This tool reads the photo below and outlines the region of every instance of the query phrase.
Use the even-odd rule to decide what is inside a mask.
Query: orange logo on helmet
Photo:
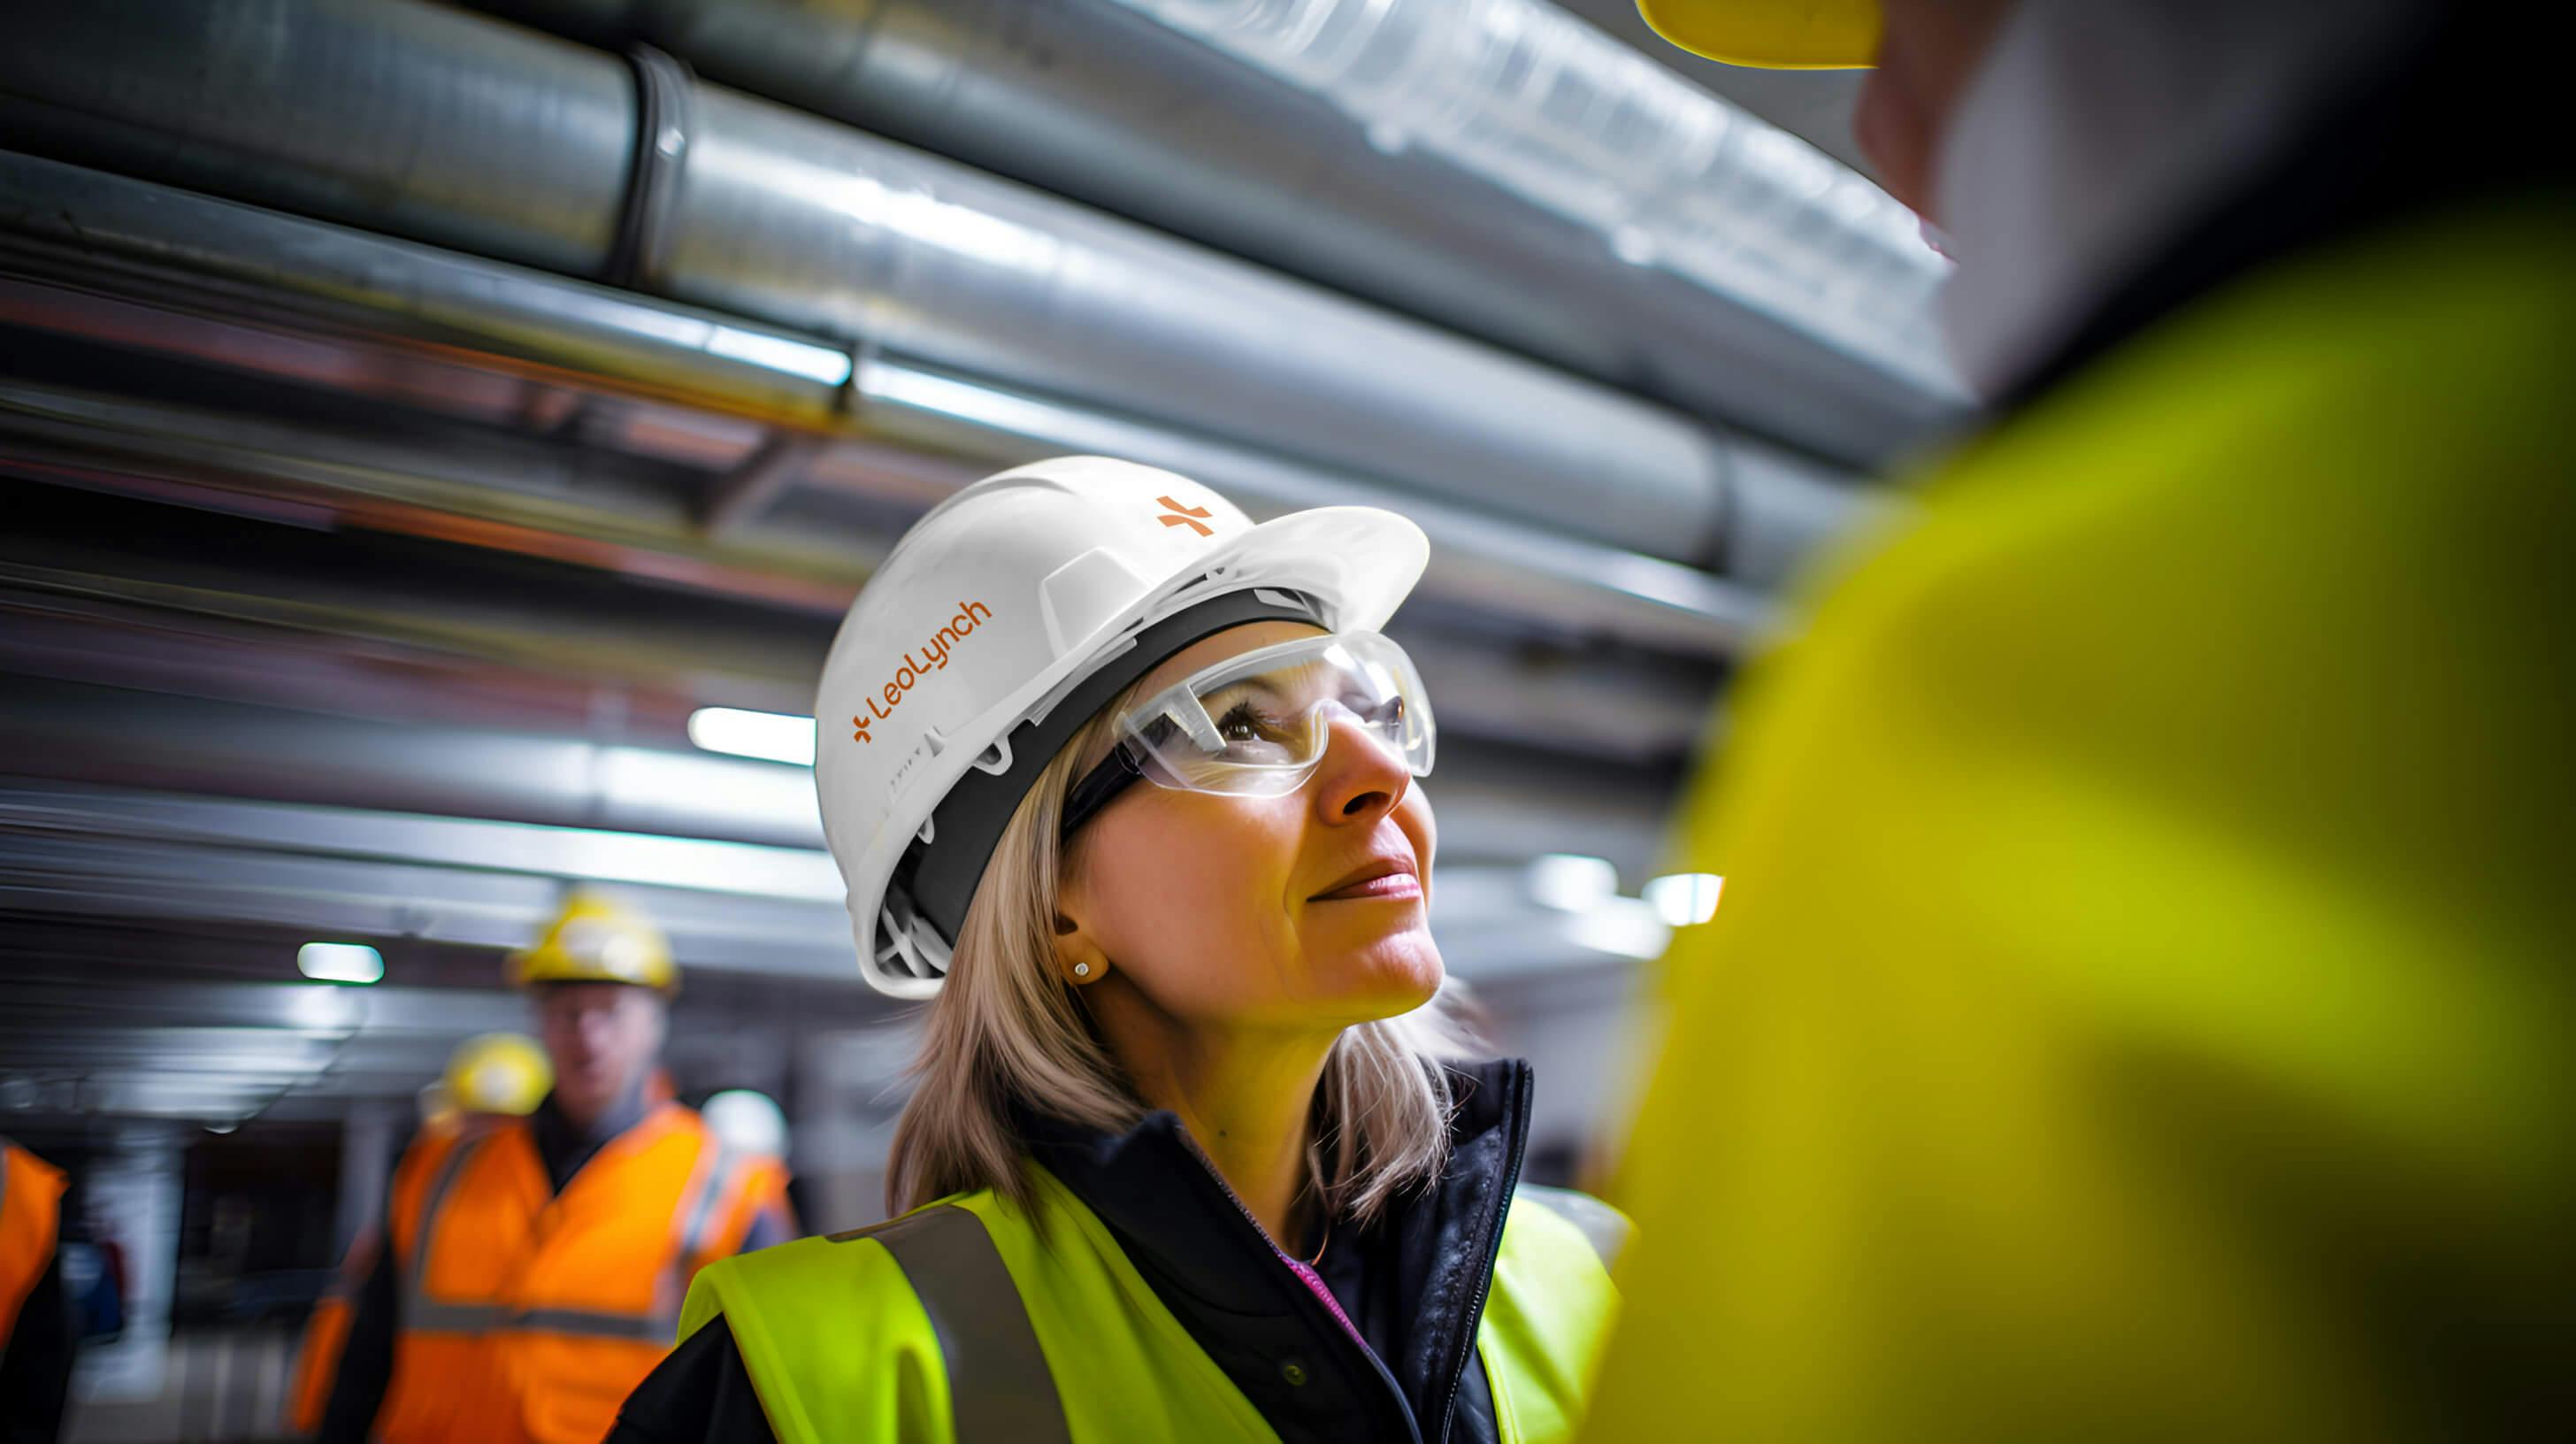
[[[1212,529],[1202,520],[1212,515],[1208,509],[1186,507],[1167,496],[1156,498],[1157,502],[1173,514],[1161,516],[1160,521],[1166,526],[1189,526],[1202,536],[1212,535]]]
[[[946,669],[954,647],[994,615],[989,607],[978,601],[959,602],[957,615],[936,630],[920,648],[918,658],[907,648],[894,674],[881,688],[882,706],[876,694],[865,698],[869,715],[853,715],[853,741],[872,745],[871,728],[874,722],[887,720],[909,692],[932,672]]]

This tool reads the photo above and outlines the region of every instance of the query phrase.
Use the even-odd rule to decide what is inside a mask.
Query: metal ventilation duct
[[[1602,247],[1630,265],[1665,267],[1744,307],[1774,316],[1826,345],[1859,356],[1934,395],[1959,391],[1938,339],[1931,301],[1948,268],[1923,242],[1914,216],[1877,187],[1805,142],[1693,86],[1544,0],[1117,0],[1251,66],[1325,98],[1362,128],[1374,149],[1393,154],[1417,147],[1596,234]]]
[[[1359,5],[1103,0],[473,0],[478,6],[609,48],[656,45],[712,79],[1015,178],[1654,398],[1855,464],[1874,464],[1960,418],[1965,403],[1921,332],[1923,294],[1940,272],[1892,201],[1799,141],[1688,86],[1555,9],[1518,0]],[[1441,50],[1424,19],[1445,20],[1457,42]],[[1400,89],[1356,83],[1400,71]],[[1523,143],[1534,130],[1558,138],[1543,151]],[[1343,44],[1300,42],[1331,29]]]
[[[1763,497],[1732,479],[1728,444],[1675,414],[1092,211],[835,124],[489,20],[412,0],[232,0],[224,5],[128,0],[60,6],[10,0],[0,10],[13,43],[0,53],[0,143],[565,272],[605,277],[702,305],[836,336],[867,359],[901,358],[1371,479],[1634,551],[1704,567],[1720,556],[1729,511],[1758,512]]]
[[[35,279],[0,282],[0,303],[19,327],[487,420],[524,405],[524,382],[634,399],[732,428],[731,452],[672,458],[693,465],[732,465],[781,441],[812,445],[806,484],[869,494],[914,513],[978,470],[1068,451],[1124,455],[1203,478],[1259,516],[1322,505],[1383,503],[1385,490],[1367,480],[1186,432],[879,356],[857,358],[794,332],[0,150],[0,270]],[[222,504],[319,523],[335,515],[390,529],[447,534],[438,517],[464,516],[599,564],[708,589],[839,612],[883,540],[781,528],[766,520],[713,528],[692,517],[683,497],[618,484],[607,456],[562,477],[563,449],[505,435],[394,440],[13,380],[0,387],[0,423],[15,451],[172,480],[205,472],[232,479]],[[1529,526],[1457,502],[1404,502],[1435,542],[1423,592],[1556,634],[1617,637],[1652,650],[1731,656],[1772,621],[1761,592],[1676,563]],[[1849,490],[1784,472],[1766,477],[1774,503],[1731,514],[1721,536],[1731,564],[1767,577],[1804,555],[1816,532],[1844,525],[1860,502]],[[918,476],[888,476],[887,443],[910,449]],[[613,444],[653,450],[671,439],[619,435]]]

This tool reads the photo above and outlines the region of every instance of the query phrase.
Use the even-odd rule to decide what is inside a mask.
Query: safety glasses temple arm
[[[1108,756],[1076,782],[1066,795],[1059,830],[1059,841],[1068,838],[1093,816],[1143,776],[1141,767],[1133,754],[1133,744],[1123,740],[1114,746]]]

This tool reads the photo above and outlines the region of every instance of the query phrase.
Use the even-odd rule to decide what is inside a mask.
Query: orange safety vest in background
[[[19,1311],[53,1257],[58,1234],[61,1198],[65,1185],[63,1173],[15,1145],[0,1140],[0,1348],[4,1348],[13,1334]]]
[[[410,1149],[396,1175],[389,1224],[401,1291],[393,1369],[375,1427],[386,1444],[454,1440],[594,1444],[608,1432],[624,1399],[673,1346],[681,1303],[698,1268],[738,1251],[761,1209],[780,1204],[784,1177],[773,1166],[723,1149],[693,1110],[667,1100],[598,1151],[556,1195],[525,1120],[511,1120],[484,1131],[427,1139]]]
[[[302,1337],[288,1397],[285,1419],[288,1432],[302,1436],[317,1433],[336,1377],[354,1315],[355,1299],[374,1267],[381,1239],[373,1226],[363,1229],[352,1243],[330,1288],[318,1299]]]

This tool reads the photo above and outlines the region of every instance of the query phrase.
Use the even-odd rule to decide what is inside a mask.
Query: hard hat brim
[[[673,997],[680,991],[676,966],[647,967],[636,977],[599,969],[540,952],[512,953],[507,959],[513,986],[523,990],[554,984],[597,983],[636,987]]]
[[[1652,30],[1677,47],[1711,60],[1740,67],[1791,70],[1865,69],[1875,67],[1882,20],[1878,0],[1749,0],[1735,5],[1707,0],[1638,0],[1638,12]]]
[[[1017,719],[1075,675],[1096,665],[1100,651],[1138,625],[1173,609],[1178,598],[1209,595],[1204,579],[1215,577],[1217,590],[1275,588],[1314,595],[1329,605],[1336,630],[1377,630],[1419,583],[1429,559],[1429,540],[1415,523],[1393,512],[1365,506],[1334,506],[1295,512],[1251,527],[1160,583],[1069,651],[1065,664],[1041,674],[984,715]],[[892,997],[917,1001],[937,995],[943,981],[889,968],[875,957],[874,940],[888,878],[933,806],[973,761],[975,748],[951,748],[938,759],[938,768],[916,785],[913,804],[888,817],[849,874],[873,880],[865,894],[854,891],[848,899],[862,976],[873,988]],[[985,730],[1000,736],[1006,723]]]

